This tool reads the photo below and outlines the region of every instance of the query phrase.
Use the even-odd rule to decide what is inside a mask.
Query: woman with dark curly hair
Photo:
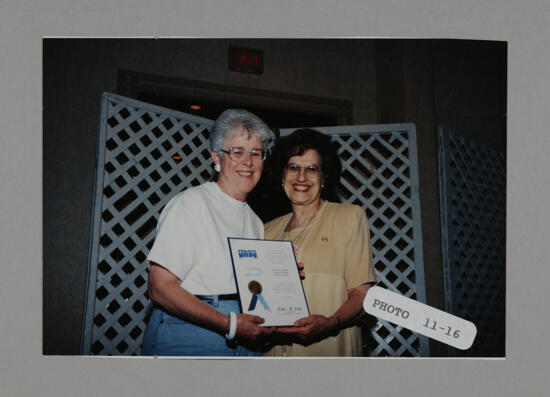
[[[335,189],[341,173],[341,165],[333,143],[328,136],[311,129],[301,129],[282,139],[277,153],[279,160],[278,170],[281,174],[282,187],[292,206],[292,212],[275,219],[265,225],[265,239],[290,240],[294,243],[298,262],[304,263],[306,275],[303,284],[311,315],[296,321],[292,327],[277,328],[275,335],[277,345],[264,354],[271,356],[362,356],[361,330],[357,325],[358,319],[364,314],[362,304],[367,291],[376,280],[370,246],[370,235],[365,211],[357,205],[336,203]]]

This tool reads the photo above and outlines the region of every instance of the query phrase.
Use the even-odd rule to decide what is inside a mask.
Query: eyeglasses
[[[220,150],[227,154],[231,160],[237,162],[241,162],[245,160],[247,153],[245,149],[241,147],[231,147],[226,150]],[[248,153],[253,162],[260,162],[266,159],[266,152],[262,149],[253,149]]]
[[[315,165],[311,165],[304,167],[302,167],[298,165],[293,163],[289,163],[286,167],[287,171],[287,175],[292,177],[300,174],[303,168],[304,172],[305,170],[305,174],[308,178],[312,178],[317,177],[320,171],[319,167]]]

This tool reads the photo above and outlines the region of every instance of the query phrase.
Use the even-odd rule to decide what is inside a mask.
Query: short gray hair
[[[218,153],[223,149],[226,139],[231,137],[241,127],[250,134],[254,134],[258,136],[262,142],[264,151],[268,151],[274,138],[274,134],[262,120],[254,114],[242,109],[227,109],[218,117],[213,126],[210,133],[210,146],[211,150]]]

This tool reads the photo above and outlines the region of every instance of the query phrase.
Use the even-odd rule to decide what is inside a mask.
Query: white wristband
[[[233,340],[235,338],[237,327],[237,318],[235,313],[230,311],[229,316],[229,328],[228,332],[225,336],[225,338],[229,341]]]

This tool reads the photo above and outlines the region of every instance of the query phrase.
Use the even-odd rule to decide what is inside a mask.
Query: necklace
[[[302,243],[302,238],[308,229],[309,226],[315,218],[318,212],[322,205],[322,203],[320,203],[317,207],[315,211],[308,221],[306,225],[304,226],[303,227],[300,233],[297,237],[292,240],[297,250],[298,242]],[[295,219],[294,212],[291,217],[289,219],[285,226],[282,230],[278,238],[280,240],[282,236],[285,232],[289,234],[290,234],[292,230],[287,230],[289,227],[293,219]]]

